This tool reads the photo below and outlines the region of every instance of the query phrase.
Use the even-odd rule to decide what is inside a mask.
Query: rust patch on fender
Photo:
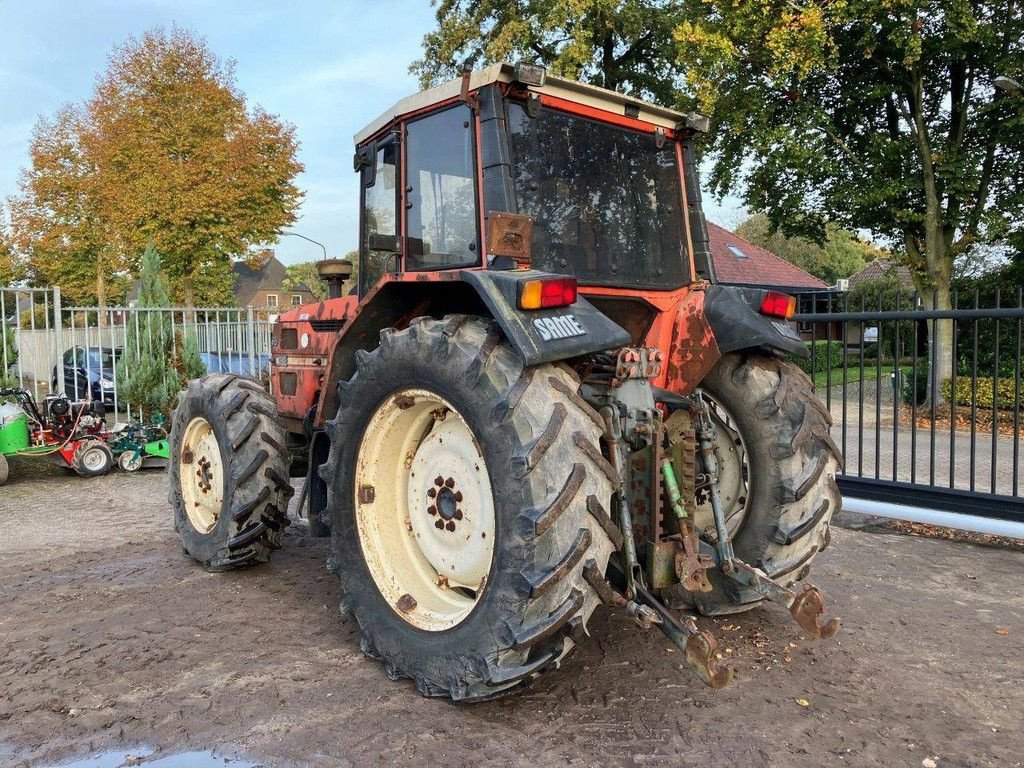
[[[677,307],[668,356],[666,388],[678,394],[686,395],[694,389],[722,356],[704,310],[705,291],[695,290],[689,293]]]

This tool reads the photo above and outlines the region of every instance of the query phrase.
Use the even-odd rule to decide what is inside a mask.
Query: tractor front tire
[[[842,464],[841,452],[830,436],[831,417],[815,394],[805,373],[791,363],[775,357],[749,353],[732,353],[725,356],[699,385],[713,400],[724,407],[732,423],[734,441],[738,434],[746,460],[746,496],[742,519],[733,535],[733,546],[737,557],[757,567],[787,587],[807,577],[811,562],[830,542],[829,521],[842,502],[834,476]],[[707,593],[683,593],[683,601],[707,615],[734,613],[749,609],[763,602],[759,595],[736,584],[720,573],[707,571],[714,589]],[[732,446],[721,445],[731,434],[719,427],[719,463],[741,454]]]
[[[420,318],[406,330],[385,329],[376,351],[357,353],[357,374],[339,385],[341,409],[328,426],[332,452],[321,473],[329,483],[333,536],[329,567],[337,573],[343,588],[342,613],[358,621],[363,652],[381,661],[391,679],[412,678],[421,694],[472,702],[495,697],[557,664],[586,634],[586,625],[600,598],[584,577],[586,566],[603,575],[618,532],[606,514],[617,478],[600,451],[601,419],[578,395],[579,381],[566,369],[548,364],[525,368],[494,323],[478,318],[452,316],[439,320]]]
[[[290,459],[285,443],[285,431],[278,421],[274,401],[257,382],[230,374],[215,374],[191,381],[179,397],[179,404],[172,417],[169,464],[170,500],[174,510],[174,523],[186,552],[209,571],[219,571],[268,561],[273,550],[280,548],[283,531],[289,522],[287,515],[288,500],[294,492],[288,480]]]

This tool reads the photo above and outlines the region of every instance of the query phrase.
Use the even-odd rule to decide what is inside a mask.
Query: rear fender
[[[422,316],[441,318],[449,314],[470,314],[493,318],[526,365],[530,366],[624,346],[630,342],[629,334],[581,297],[573,305],[556,309],[525,311],[517,308],[519,284],[524,280],[545,277],[546,273],[529,270],[505,271],[464,270],[460,271],[388,275],[364,298],[355,314],[341,331],[330,355],[325,387],[313,426],[318,428],[338,411],[337,383],[351,378],[355,371],[355,353],[359,350],[373,351],[379,344],[380,331],[387,327],[406,328],[412,319]]]
[[[808,356],[807,348],[792,326],[784,320],[766,317],[758,311],[766,291],[708,284],[703,290],[691,290],[677,306],[669,349],[665,387],[673,392],[684,395],[692,391],[725,354],[746,349],[770,349],[789,354]]]
[[[512,345],[528,366],[576,357],[587,354],[618,348],[630,344],[629,333],[594,307],[590,302],[580,296],[573,305],[553,309],[539,310],[522,310],[518,308],[519,285],[527,280],[557,276],[530,270],[513,271],[468,271],[463,273],[464,280],[472,285]]]
[[[768,291],[761,289],[745,288],[717,285],[709,285],[704,309],[720,350],[724,353],[750,348],[766,348],[804,357],[810,357],[808,349],[790,322],[780,318],[768,317],[760,312],[760,307]]]

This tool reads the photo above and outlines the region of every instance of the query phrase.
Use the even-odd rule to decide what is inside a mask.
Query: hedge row
[[[953,395],[952,380],[948,379],[943,380],[940,387],[942,395],[947,401],[952,401],[959,405],[968,406],[972,405],[972,381],[970,377],[957,377],[956,382],[955,399]],[[997,385],[998,405],[999,409],[1012,409],[1014,406],[1016,391],[1014,378],[1000,378]],[[995,380],[990,377],[979,377],[977,381],[975,402],[978,407],[993,408],[993,389]]]

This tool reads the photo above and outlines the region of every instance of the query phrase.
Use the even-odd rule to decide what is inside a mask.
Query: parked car
[[[114,401],[116,388],[114,368],[122,352],[121,348],[91,347],[74,346],[63,354],[64,384],[64,393],[70,398],[77,400],[90,399],[112,405]],[[57,366],[54,366],[51,380],[52,390],[56,392],[58,387]]]

